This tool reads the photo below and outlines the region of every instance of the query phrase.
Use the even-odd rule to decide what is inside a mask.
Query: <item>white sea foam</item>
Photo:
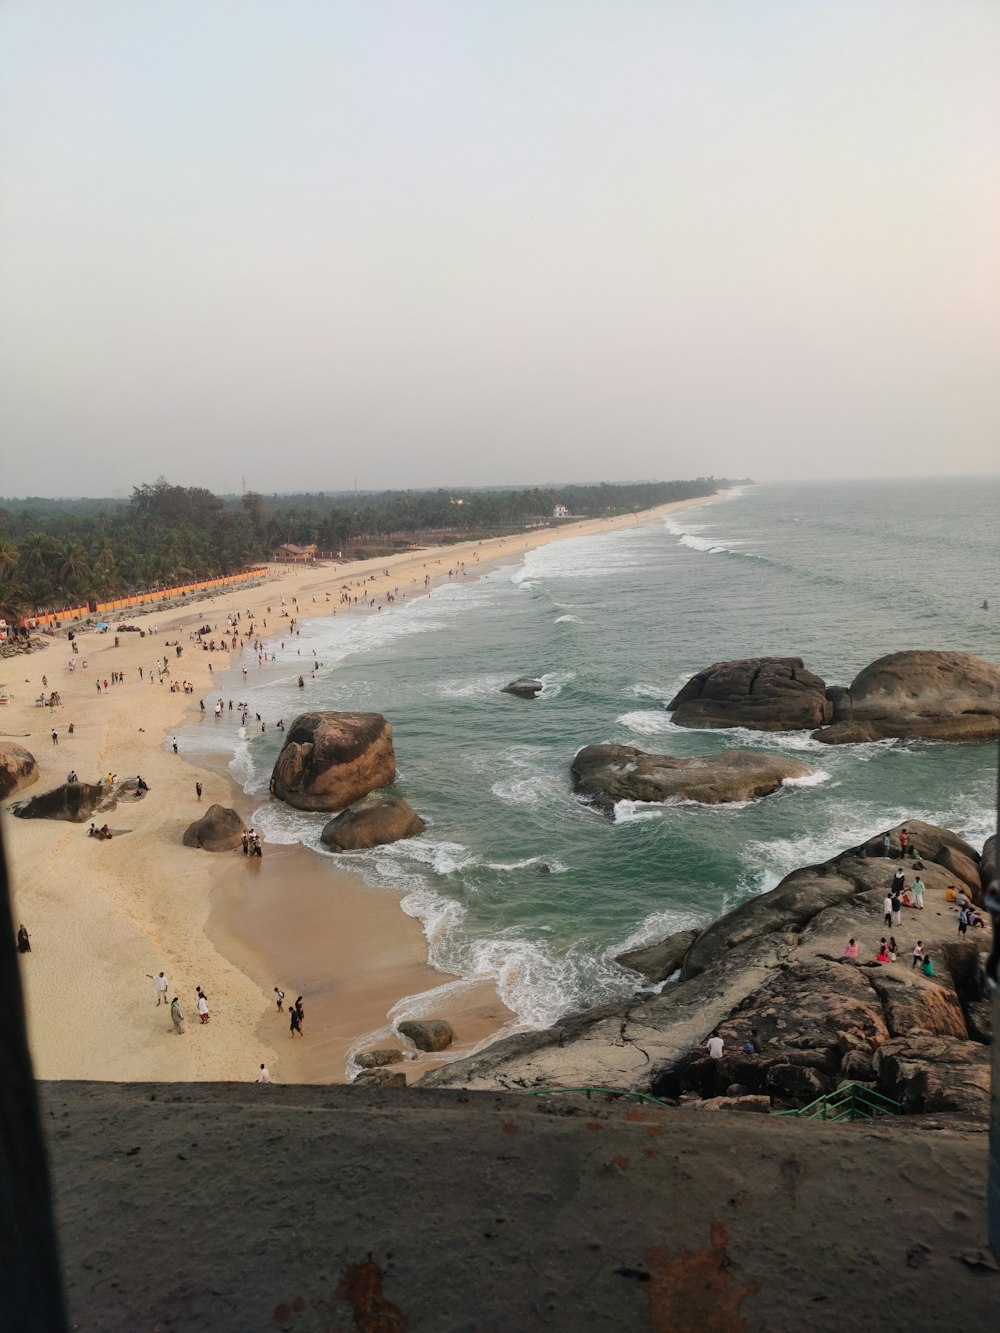
[[[685,676],[681,680],[680,684],[673,688],[650,684],[645,682],[640,682],[630,685],[625,692],[639,698],[651,698],[665,701],[671,699],[677,692],[681,685],[689,678]]]
[[[577,624],[582,623],[579,617],[573,614],[565,614],[557,617],[554,622],[555,624],[566,623],[572,623]]]
[[[660,941],[672,934],[704,925],[709,914],[689,909],[668,908],[655,910],[646,916],[637,928],[620,943],[607,950],[607,956],[612,958],[616,955],[628,952]]]
[[[558,696],[566,685],[576,679],[576,672],[567,670],[562,672],[545,672],[539,678],[544,686],[537,697],[541,699],[553,699]]]
[[[662,818],[665,813],[665,803],[661,802],[653,803],[621,799],[614,804],[613,819],[615,824],[623,825],[648,821]]]
[[[540,856],[534,856],[517,861],[508,863],[500,862],[488,862],[487,867],[492,870],[500,872],[508,872],[531,868],[539,870],[544,866],[549,873],[554,874],[566,873],[570,867],[557,859]]]
[[[508,777],[497,781],[491,785],[491,791],[499,800],[509,805],[535,808],[551,803],[554,795],[561,794],[555,792],[552,779],[542,773],[530,776]]]
[[[436,691],[442,698],[462,698],[485,697],[498,693],[509,680],[510,676],[498,674],[490,674],[467,678],[459,678],[440,681],[436,683]]]
[[[616,718],[616,723],[625,727],[629,732],[639,735],[654,735],[675,729],[669,714],[662,710],[654,711],[644,711],[632,711]]]
[[[829,781],[831,777],[830,772],[820,769],[810,774],[797,777],[789,777],[782,780],[782,787],[801,787],[805,788],[819,786]]]

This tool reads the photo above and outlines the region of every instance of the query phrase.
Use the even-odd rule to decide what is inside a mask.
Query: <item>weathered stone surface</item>
[[[446,1049],[454,1040],[454,1033],[450,1023],[442,1019],[407,1020],[398,1024],[397,1029],[400,1035],[410,1040],[420,1051],[435,1052]]]
[[[984,895],[989,885],[997,876],[997,835],[993,834],[986,840],[981,857],[980,870],[981,885]]]
[[[682,1104],[689,1109],[703,1112],[730,1111],[752,1112],[769,1114],[771,1110],[770,1099],[766,1096],[748,1095],[739,1097],[722,1096],[701,1100],[686,1101]]]
[[[55,788],[18,802],[11,807],[12,813],[21,818],[39,818],[63,820],[79,823],[85,822],[106,800],[107,794],[100,784],[64,783]],[[111,808],[114,802],[106,803],[105,808]]]
[[[764,657],[718,662],[694,675],[667,706],[673,713],[673,722],[679,726],[702,728],[726,728],[739,726],[768,731],[812,729],[832,721],[833,708],[826,696],[826,682],[807,670],[800,658]]]
[[[326,824],[321,833],[321,840],[324,845],[337,852],[359,850],[390,843],[416,835],[426,829],[426,824],[405,801],[399,798],[386,798],[348,809]]]
[[[951,1112],[982,1121],[988,1120],[990,1087],[990,1050],[982,1044],[945,1036],[915,1035],[893,1039],[880,1048],[874,1057],[878,1091],[899,1102],[907,1113]]]
[[[689,949],[701,932],[697,928],[672,934],[662,941],[617,955],[615,960],[618,964],[639,973],[656,985],[672,975],[681,965]]]
[[[373,1069],[400,1062],[404,1059],[404,1053],[398,1048],[380,1048],[360,1053],[354,1057],[356,1063],[363,1069]]]
[[[930,1035],[951,1036],[964,1040],[968,1038],[964,1015],[956,993],[946,984],[947,978],[943,975],[935,979],[926,978],[918,971],[905,967],[883,967],[869,970],[869,980],[882,1002],[882,1012],[891,1037],[900,1037],[919,1032]]]
[[[183,845],[211,852],[225,852],[241,846],[244,825],[241,816],[233,809],[214,803],[206,811],[203,817],[188,826],[183,835]]]
[[[407,1084],[405,1073],[387,1068],[380,1067],[378,1068],[366,1069],[357,1075],[353,1081],[353,1086],[399,1087],[404,1089]]]
[[[601,744],[584,747],[576,756],[571,767],[575,792],[591,799],[602,810],[610,812],[618,800],[653,802],[681,799],[713,804],[750,800],[774,793],[786,780],[809,776],[812,770],[797,761],[760,751],[726,750],[714,755],[691,757],[679,757],[647,753],[630,746]]]
[[[772,891],[747,901],[705,929],[691,947],[685,958],[682,975],[684,981],[715,966],[721,956],[744,942],[775,932],[801,931],[804,925],[824,909],[852,897],[856,891],[855,883],[834,875],[820,875],[818,867],[792,872]]]
[[[37,781],[39,776],[36,760],[28,750],[12,741],[1,741],[0,746],[0,799],[4,799]]]
[[[803,1107],[834,1089],[834,1080],[811,1067],[787,1063],[772,1065],[767,1074],[767,1092],[773,1100],[784,1107]]]
[[[890,654],[869,665],[855,678],[846,694],[837,700],[834,722],[814,732],[815,739],[832,744],[897,737],[957,741],[994,739],[1000,732],[1000,667],[966,653],[916,650]]]
[[[521,677],[505,685],[500,692],[507,693],[525,699],[533,699],[540,693],[544,686],[542,681],[535,678]]]
[[[391,727],[381,713],[311,712],[298,716],[286,731],[285,742],[274,767],[271,780],[271,794],[298,809],[317,811],[337,811],[345,809],[373,790],[386,786],[396,776]]]

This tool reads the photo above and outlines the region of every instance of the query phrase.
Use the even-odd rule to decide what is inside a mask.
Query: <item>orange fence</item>
[[[266,565],[234,574],[209,580],[197,581],[101,602],[92,602],[86,605],[41,613],[33,617],[26,617],[24,623],[37,627],[58,624],[69,620],[85,618],[89,615],[99,615],[148,605],[195,592],[237,586],[253,580],[267,578],[270,573]]]

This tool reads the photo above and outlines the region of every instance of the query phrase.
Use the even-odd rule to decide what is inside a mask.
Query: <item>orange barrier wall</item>
[[[88,605],[41,613],[32,617],[25,617],[24,623],[40,627],[60,623],[74,619],[83,619],[90,615],[100,615],[115,611],[147,605],[191,592],[235,586],[249,581],[269,577],[268,566],[262,566],[236,574],[210,580],[198,581],[130,596],[124,598],[95,603],[95,610],[91,611]]]

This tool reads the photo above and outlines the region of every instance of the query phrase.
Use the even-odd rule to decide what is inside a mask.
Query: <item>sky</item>
[[[275,0],[3,0],[0,32],[0,495],[123,495],[155,477],[219,492],[359,489],[673,479],[701,475],[774,479],[993,473],[1000,467],[1000,3],[988,0]]]

